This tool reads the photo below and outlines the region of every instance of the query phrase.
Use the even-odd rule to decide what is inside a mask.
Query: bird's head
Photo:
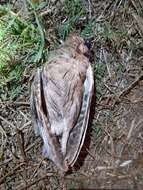
[[[65,42],[65,44],[66,44],[70,45],[73,49],[79,53],[84,55],[88,57],[91,46],[91,45],[90,41],[86,40],[85,40],[76,33],[75,32],[71,32]]]

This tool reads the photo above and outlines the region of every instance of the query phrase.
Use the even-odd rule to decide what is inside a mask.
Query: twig
[[[35,177],[36,172],[37,172],[40,167],[42,163],[45,158],[44,157],[42,158],[41,159],[33,173],[30,179],[33,179],[31,178]]]
[[[26,152],[30,150],[32,147],[33,149],[33,145],[34,147],[36,143],[40,143],[41,139],[39,138],[35,140],[35,142],[28,146],[25,150]],[[7,164],[13,160],[13,158],[11,158],[4,161],[5,162],[0,163],[0,166]]]
[[[26,152],[30,150],[32,147],[33,149],[33,145],[34,147],[36,143],[40,143],[41,139],[39,138],[35,140],[35,142],[28,146],[25,150]]]
[[[143,119],[140,119],[137,124],[135,124],[136,118],[132,121],[130,129],[127,136],[127,141],[129,141],[132,135],[133,129],[139,128],[138,129],[138,131],[140,127],[139,126],[139,125],[143,126],[141,124],[143,123]]]
[[[31,124],[32,121],[31,120],[29,121],[23,125],[20,129],[22,130],[27,127],[27,126]]]
[[[59,177],[53,174],[55,173],[49,173],[40,178],[35,180],[34,182],[30,183],[27,185],[23,187],[18,187],[20,186],[16,187],[16,190],[25,190],[36,184],[41,181],[50,177]]]
[[[135,8],[137,12],[138,14],[138,9],[136,4],[134,0],[131,0],[131,2],[134,8]]]
[[[135,129],[135,124],[136,118],[134,118],[131,123],[131,126],[128,133],[127,138],[127,143],[131,137],[134,127]]]
[[[21,155],[24,161],[27,161],[26,152],[24,146],[24,133],[22,132],[23,131],[17,128],[16,130],[16,134],[17,140],[21,153]]]
[[[22,111],[21,111],[18,112],[25,118],[25,120],[31,121],[30,120]]]
[[[113,8],[112,12],[111,13],[109,23],[112,24],[110,23],[114,20],[116,12],[117,12],[117,5],[119,1],[120,0],[116,0],[114,5]]]
[[[109,137],[110,138],[111,150],[112,155],[111,153],[112,156],[113,160],[112,158],[112,165],[114,165],[114,160],[113,159],[115,159],[116,155],[115,153],[114,142],[112,137],[109,132],[105,129],[104,130]]]
[[[95,158],[90,151],[86,148],[86,150],[93,160],[95,160]]]
[[[99,19],[102,18],[102,17],[106,15],[104,15],[107,9],[108,10],[111,6],[114,0],[110,1],[106,4],[106,5],[101,13],[97,19],[97,20],[101,20]],[[103,6],[103,5],[102,4],[102,6]]]
[[[139,82],[141,79],[142,81],[143,75],[143,73],[142,73],[137,77],[138,78],[134,80],[136,81],[134,81],[124,90],[116,97],[112,107],[114,107],[117,102],[120,102],[120,98],[123,96],[127,95]]]
[[[142,0],[139,0],[140,5],[143,9],[143,4]]]
[[[95,171],[110,170],[112,170],[116,168],[112,166],[97,166],[95,169]]]
[[[142,38],[143,36],[143,18],[138,15],[134,13],[135,14],[132,14],[134,19],[135,19],[136,22],[138,26],[140,32],[139,33]]]
[[[135,125],[136,118],[134,118],[131,123],[131,126],[127,135],[126,139],[126,143],[122,145],[119,156],[121,158],[122,155],[124,151],[127,146],[127,145],[129,142],[131,138],[133,131],[133,129],[137,128],[143,121],[143,120],[141,120],[136,124]]]
[[[88,4],[89,12],[89,19],[93,18],[92,17],[92,7],[91,9],[92,5],[90,0],[88,0]]]
[[[120,2],[119,2],[117,7],[118,9],[121,5],[123,1],[124,0],[120,0]]]
[[[126,95],[128,93],[130,93],[128,92],[132,90],[130,89],[132,89],[138,84],[141,79],[142,81],[143,75],[143,73],[141,73],[140,76],[138,76],[136,80],[131,83],[128,88],[127,88],[120,93],[119,98],[122,96]]]
[[[1,116],[0,115],[0,119],[7,123],[9,125],[14,129],[16,129],[16,126],[15,126],[10,122]]]
[[[5,179],[9,176],[13,175],[17,169],[18,169],[26,163],[20,163],[20,164],[11,170],[0,179],[0,184],[4,183]]]
[[[4,129],[3,128],[2,124],[1,126],[1,121],[0,124],[0,128],[1,138],[1,142],[0,149],[1,147],[0,152],[0,160],[2,156],[4,151],[4,146],[6,145],[7,139],[7,135]]]
[[[0,104],[7,105],[12,105],[23,106],[21,105],[26,106],[30,106],[30,103],[26,102],[22,102],[12,101],[0,101]]]
[[[30,106],[30,103],[28,102],[18,102],[16,101],[11,103],[19,106],[23,106],[21,105],[26,106]]]

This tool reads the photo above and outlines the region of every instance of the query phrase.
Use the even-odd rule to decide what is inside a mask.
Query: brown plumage
[[[84,141],[86,131],[88,123],[91,100],[92,95],[93,91],[93,75],[91,66],[89,60],[86,56],[89,50],[84,44],[84,40],[75,33],[69,35],[69,36],[62,47],[54,51],[50,52],[48,62],[40,69],[38,69],[36,74],[32,83],[31,94],[31,102],[32,114],[35,131],[42,137],[44,145],[43,148],[43,152],[45,156],[53,161],[61,170],[66,171],[73,166],[79,154]]]

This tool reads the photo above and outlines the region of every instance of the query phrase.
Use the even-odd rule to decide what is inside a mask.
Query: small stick
[[[0,184],[4,183],[5,179],[9,176],[13,175],[17,169],[18,169],[26,163],[20,163],[20,164],[11,170],[0,179]]]
[[[25,142],[24,144],[24,133],[22,132],[23,131],[17,128],[16,130],[16,134],[17,140],[21,153],[22,159],[23,157],[23,161],[27,161],[26,152],[24,146]]]
[[[139,82],[139,81],[143,79],[143,73],[142,73],[134,80],[136,81],[134,81],[124,90],[116,97],[115,102],[114,102],[112,107],[114,107],[114,105],[118,102],[119,102],[121,97],[124,96],[130,92]]]
[[[1,116],[0,115],[0,119],[7,123],[9,125],[14,129],[16,128],[13,124]]]
[[[56,175],[52,175],[55,173],[49,173],[40,178],[35,180],[34,182],[30,183],[29,184],[25,186],[20,188],[21,187],[16,187],[16,190],[25,190],[36,184],[41,181],[48,178],[49,177],[58,177]]]
[[[86,147],[86,150],[92,159],[95,160],[95,158]]]

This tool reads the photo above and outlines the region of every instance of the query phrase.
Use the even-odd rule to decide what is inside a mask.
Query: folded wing
[[[53,134],[52,133],[49,122],[48,113],[48,108],[46,107],[45,98],[43,87],[42,76],[42,72],[39,68],[34,78],[31,89],[31,107],[33,119],[32,118],[33,122],[36,135],[37,134],[41,136],[43,140],[44,144],[43,151],[45,156],[49,156],[47,157],[52,160],[61,170],[65,171],[68,169],[64,162],[62,153],[61,152],[59,144],[57,137]]]
[[[33,81],[31,91],[31,104],[34,127],[37,134],[38,134],[42,137],[44,146],[43,151],[45,156],[52,160],[62,171],[67,171],[69,166],[73,166],[79,154],[82,147],[84,141],[88,123],[89,117],[90,108],[94,82],[92,69],[88,58],[84,56],[84,52],[88,50],[85,47],[82,39],[73,36],[72,43],[67,43],[67,45],[57,51],[49,57],[48,63],[44,65],[42,69],[38,69]]]
[[[89,66],[86,73],[86,79],[84,82],[84,91],[81,110],[76,124],[72,130],[71,130],[67,145],[68,152],[65,158],[65,160],[67,160],[70,166],[73,166],[77,159],[81,149],[84,142],[86,132],[88,124],[90,109],[91,101],[93,93],[94,84],[93,73],[91,66],[89,64]]]

